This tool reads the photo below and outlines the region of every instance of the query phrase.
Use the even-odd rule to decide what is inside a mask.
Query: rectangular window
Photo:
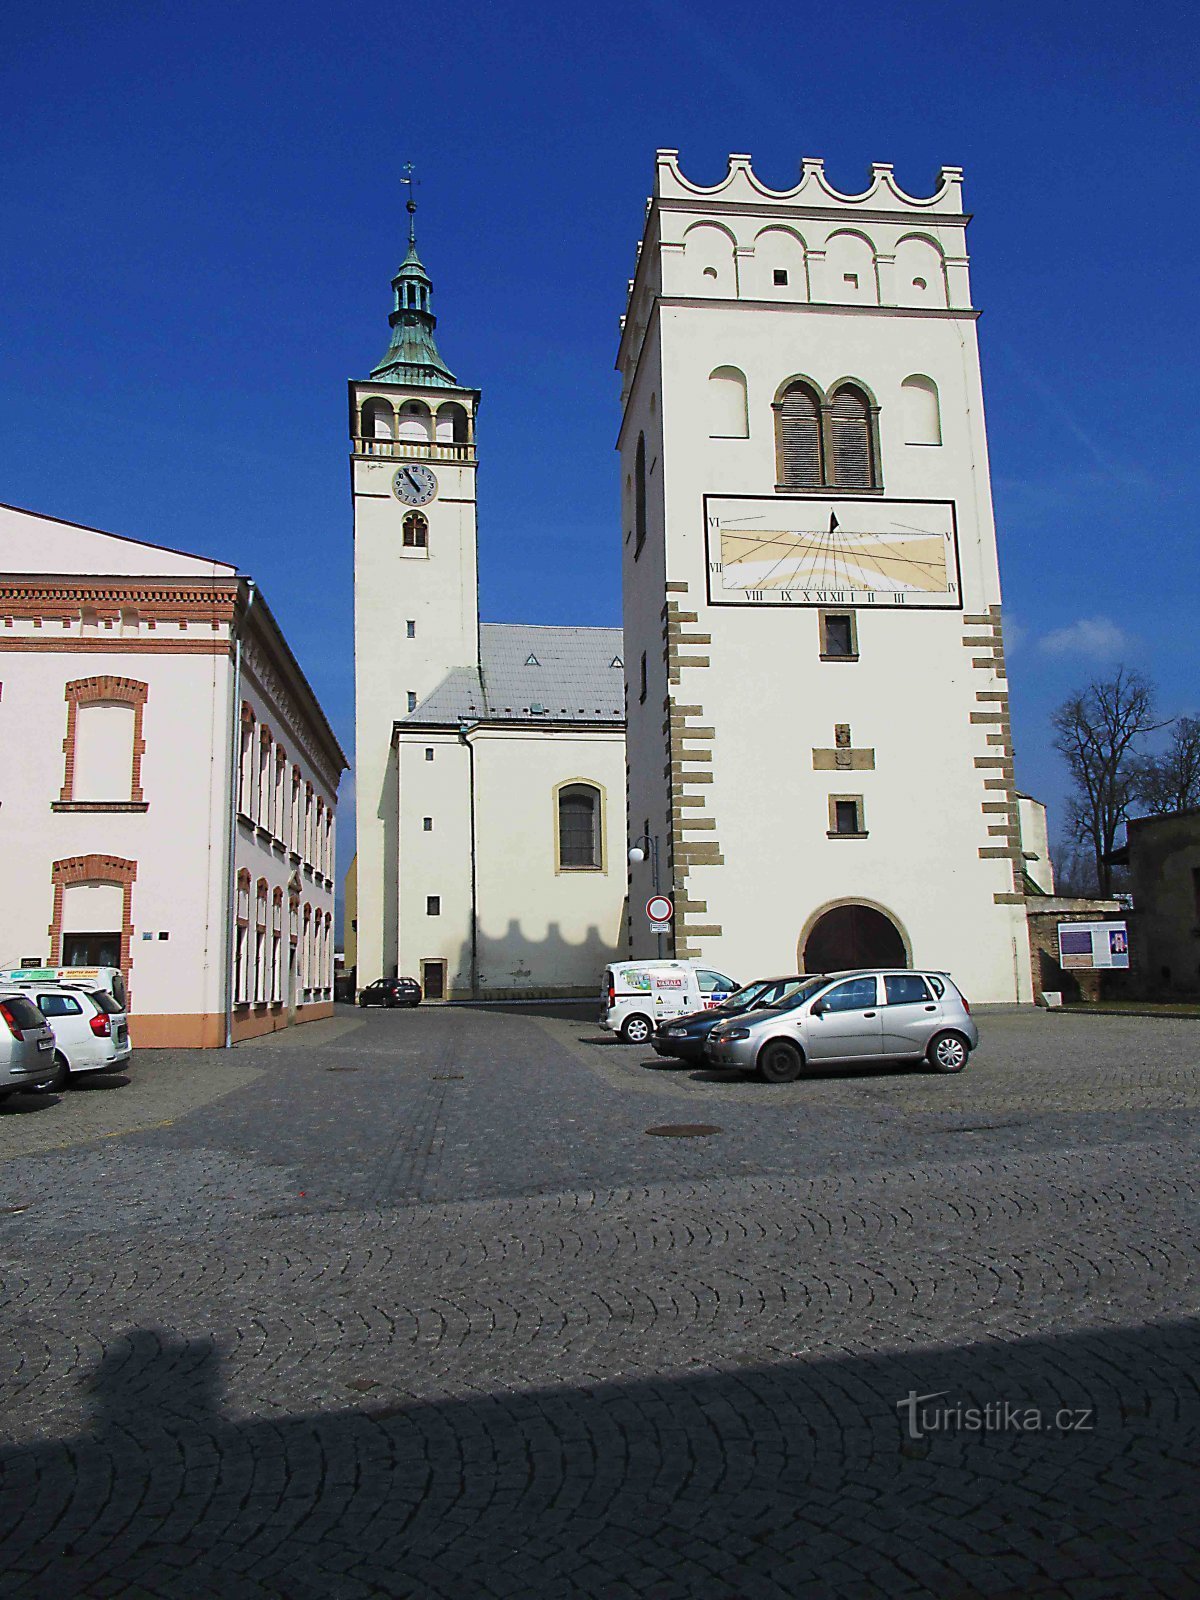
[[[786,286],[788,283],[788,273],[786,269],[777,269],[773,269],[773,282],[774,286]]]
[[[426,906],[428,916],[440,916],[440,896],[427,896]]]
[[[135,708],[132,704],[104,702],[78,705],[76,709],[74,756],[74,776],[72,796],[76,801],[106,801],[127,803],[131,800],[134,757]]]
[[[863,837],[866,833],[864,821],[862,796],[831,796],[829,800],[829,837]]]
[[[821,610],[819,614],[820,654],[822,660],[858,660],[858,649],[855,612],[836,612]]]
[[[257,929],[255,937],[254,999],[257,1004],[266,998],[266,990],[265,986],[266,974],[265,962],[266,934],[262,929]]]
[[[246,817],[252,816],[254,775],[253,763],[254,724],[252,720],[244,719],[241,726],[241,735],[238,802],[238,811]]]
[[[278,931],[272,933],[272,968],[271,999],[273,1003],[282,1000],[282,944],[280,935]]]
[[[434,761],[434,749],[431,747],[425,747],[425,761]]]
[[[423,830],[428,832],[433,830],[433,821],[432,817],[427,816],[423,818]]]
[[[410,639],[415,638],[416,626],[415,620],[409,619],[406,623],[406,637]]]
[[[247,927],[239,925],[236,931],[235,996],[237,1003],[248,1003],[247,938]]]
[[[639,697],[641,702],[645,702],[647,695],[647,653],[642,651],[640,663],[640,693]]]
[[[409,690],[407,693],[407,708],[410,713],[416,709],[417,703],[417,696],[416,692]]]

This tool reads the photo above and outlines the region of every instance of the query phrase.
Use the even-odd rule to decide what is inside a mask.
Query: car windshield
[[[721,1004],[721,1008],[728,1011],[743,1010],[760,1001],[762,996],[774,986],[768,982],[760,981],[746,985],[732,994]]]
[[[810,998],[827,980],[822,976],[817,976],[790,980],[782,986],[782,993],[761,1006],[761,1009],[772,1011],[784,1011],[792,1009]]]

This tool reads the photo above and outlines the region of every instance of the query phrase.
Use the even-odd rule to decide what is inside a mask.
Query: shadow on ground
[[[220,1354],[210,1341],[188,1343],[142,1328],[117,1339],[88,1382],[92,1421],[84,1436],[2,1451],[5,1595],[93,1595],[346,1597],[635,1596],[658,1600],[793,1600],[802,1595],[872,1596],[1183,1595],[1197,1592],[1198,1325],[1181,1324],[885,1356],[793,1359],[677,1378],[493,1395],[445,1404],[397,1404],[386,1399],[389,1381],[402,1382],[403,1347],[347,1354],[344,1383],[355,1409],[237,1423],[220,1414]],[[962,1407],[1016,1407],[1004,1428],[970,1430]],[[920,1416],[958,1407],[959,1422],[927,1432]],[[940,1396],[906,1408],[906,1396]]]

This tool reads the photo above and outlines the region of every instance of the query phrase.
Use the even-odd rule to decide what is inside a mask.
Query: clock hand
[[[421,484],[415,469],[410,467],[405,469],[405,475],[413,489],[419,492],[421,488]]]

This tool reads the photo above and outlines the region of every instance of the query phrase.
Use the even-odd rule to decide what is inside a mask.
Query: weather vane
[[[415,188],[418,182],[413,175],[415,170],[413,162],[406,162],[403,168],[405,175],[400,181],[408,187],[408,199],[406,203],[406,209],[409,215],[409,245],[415,244],[415,214],[417,207],[415,196]]]

